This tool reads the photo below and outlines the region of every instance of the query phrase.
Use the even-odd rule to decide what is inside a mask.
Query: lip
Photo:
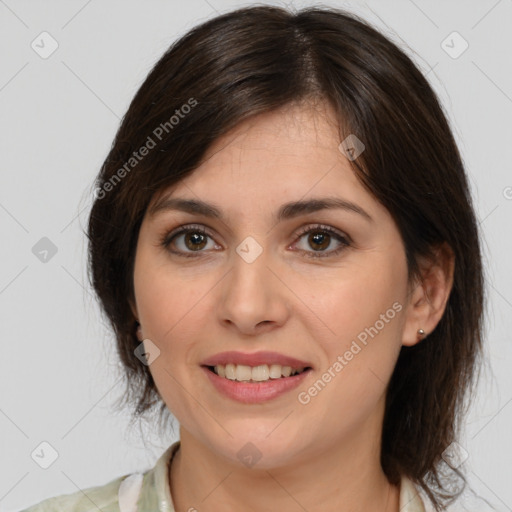
[[[304,361],[275,352],[269,351],[262,351],[251,353],[246,353],[235,351],[226,351],[210,357],[201,363],[202,366],[210,366],[231,364],[253,366],[257,366],[266,364],[270,365],[275,364],[283,366],[289,366],[293,368],[303,368],[308,367],[312,368],[312,364],[308,362]]]
[[[221,377],[216,374],[206,366],[202,366],[202,369],[206,374],[210,381],[219,392],[228,397],[236,401],[247,404],[252,404],[266,402],[276,398],[286,393],[299,386],[312,371],[312,368],[294,376],[253,383],[249,382],[240,382]]]

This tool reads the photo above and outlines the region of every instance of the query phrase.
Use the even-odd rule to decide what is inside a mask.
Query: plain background
[[[251,3],[224,0],[152,1],[30,1],[0,0],[0,167],[0,303],[2,339],[0,421],[0,511],[16,511],[53,495],[75,492],[131,472],[149,469],[167,446],[176,439],[177,430],[160,440],[150,429],[143,434],[127,431],[128,415],[114,415],[109,408],[122,390],[119,368],[112,337],[99,312],[86,277],[86,239],[83,233],[92,198],[92,184],[132,97],[151,68],[171,42],[198,23],[227,10]],[[512,173],[508,154],[512,139],[511,0],[453,1],[399,0],[362,2],[323,2],[361,14],[405,50],[424,72],[441,99],[452,126],[466,164],[483,235],[488,288],[487,353],[490,368],[484,372],[460,442],[469,455],[464,466],[471,487],[480,498],[472,497],[450,510],[491,511],[486,499],[499,511],[512,511],[512,371],[512,274],[510,270],[512,203]],[[45,441],[56,450],[59,458],[47,469],[42,469],[30,455]],[[59,44],[57,50],[45,59],[31,47],[33,41],[49,51],[51,42],[45,31]],[[37,255],[38,243],[50,249],[44,262]],[[293,2],[296,9],[313,2]]]

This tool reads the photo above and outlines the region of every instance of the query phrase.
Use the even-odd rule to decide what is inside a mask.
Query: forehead
[[[320,102],[313,104],[287,105],[278,109],[253,116],[241,122],[234,128],[226,134],[218,138],[207,150],[202,160],[203,165],[209,161],[232,156],[237,156],[242,152],[254,152],[267,153],[277,159],[287,157],[292,158],[296,155],[304,156],[302,148],[307,148],[308,154],[316,153],[314,149],[336,149],[340,141],[338,122],[332,109],[324,102]]]
[[[161,199],[164,195],[187,196],[195,195],[199,198],[214,198],[226,202],[235,197],[247,201],[262,200],[266,203],[273,195],[284,199],[283,194],[291,200],[302,198],[309,193],[326,195],[327,192],[350,192],[354,198],[368,195],[358,180],[346,156],[339,150],[340,138],[338,122],[333,111],[324,103],[289,106],[254,116],[240,123],[232,130],[215,140],[206,152],[198,166],[193,172],[172,187],[164,190],[153,199],[152,204]]]

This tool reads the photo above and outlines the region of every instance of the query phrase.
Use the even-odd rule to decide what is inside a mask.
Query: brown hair
[[[443,451],[457,438],[469,391],[473,391],[478,359],[482,355],[483,277],[478,229],[462,160],[439,101],[425,78],[405,53],[359,17],[333,8],[307,8],[294,13],[279,7],[259,6],[231,11],[195,27],[173,44],[155,65],[131,102],[96,181],[96,196],[88,223],[90,279],[115,334],[126,378],[126,403],[134,406],[134,418],[160,404],[160,413],[166,410],[149,371],[133,353],[139,343],[135,334],[137,324],[129,304],[133,299],[133,264],[139,229],[149,203],[158,192],[179,182],[196,168],[211,143],[250,116],[302,101],[326,100],[338,116],[341,140],[354,133],[367,147],[351,164],[358,178],[393,217],[404,240],[410,279],[419,278],[418,256],[435,257],[433,250],[445,241],[456,256],[453,286],[444,314],[436,328],[426,339],[411,347],[403,346],[388,388],[382,439],[381,464],[390,482],[396,485],[403,474],[422,487],[438,510],[461,493],[445,487],[448,475],[443,476]],[[459,469],[454,472],[466,482]]]

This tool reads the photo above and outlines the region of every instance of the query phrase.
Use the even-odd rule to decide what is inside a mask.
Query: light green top
[[[104,512],[175,512],[170,492],[169,481],[169,469],[172,458],[179,447],[181,441],[176,441],[160,457],[153,468],[143,473],[135,473],[119,477],[104,485],[92,487],[73,493],[49,498],[20,512],[96,512],[100,510]],[[400,489],[400,512],[426,512],[423,503],[414,485],[409,479],[402,477]]]

